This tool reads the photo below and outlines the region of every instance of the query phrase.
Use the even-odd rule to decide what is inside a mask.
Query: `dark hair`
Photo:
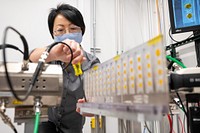
[[[57,10],[56,8],[52,8],[48,17],[48,25],[50,33],[52,37],[53,38],[54,38],[53,33],[53,29],[54,21],[57,15],[60,14],[62,15],[68,20],[72,23],[80,27],[82,31],[82,35],[84,34],[85,30],[85,25],[82,14],[81,14],[79,10],[72,6],[68,4],[62,4],[57,6]]]

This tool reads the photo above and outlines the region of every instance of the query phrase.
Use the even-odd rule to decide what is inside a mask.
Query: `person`
[[[40,123],[39,128],[39,133],[81,133],[85,118],[77,111],[81,110],[76,108],[76,102],[85,102],[84,97],[85,97],[83,87],[83,76],[75,76],[74,70],[72,66],[73,65],[69,65],[66,69],[63,69],[63,91],[61,103],[59,106],[53,107],[48,108],[48,121]],[[73,59],[71,64],[73,64],[81,63],[81,67],[83,72],[91,68],[95,64],[100,62],[98,58],[84,51],[80,44],[82,41],[82,37],[85,32],[85,26],[84,21],[82,15],[79,10],[72,6],[68,4],[60,4],[55,8],[51,9],[50,13],[48,17],[48,25],[50,33],[55,42],[64,42],[68,44],[71,48],[73,52]],[[47,62],[59,64],[64,68],[69,63],[71,58],[71,54],[69,48],[65,45],[60,43],[52,48],[46,61]],[[30,60],[37,63],[41,55],[45,50],[48,46],[45,47],[37,48],[33,50],[30,54]]]

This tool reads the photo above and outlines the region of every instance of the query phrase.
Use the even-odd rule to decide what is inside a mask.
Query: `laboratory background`
[[[25,53],[25,47],[23,39],[11,28],[6,32],[6,28],[12,27],[18,31],[27,41],[29,54],[34,48],[41,47],[54,43],[54,41],[49,33],[47,19],[51,8],[55,8],[59,4],[64,3],[69,4],[77,8],[83,16],[85,22],[86,28],[81,45],[84,50],[99,58],[101,63],[95,65],[83,73],[83,79],[84,89],[87,100],[85,103],[77,103],[77,107],[79,107],[82,114],[95,114],[91,117],[87,117],[83,129],[83,133],[198,133],[200,129],[200,68],[200,26],[200,0],[50,0],[0,0],[0,58],[0,132],[11,133],[15,132],[22,133],[36,133],[36,129],[39,123],[48,119],[47,112],[48,107],[58,105],[62,94],[62,71],[60,66],[43,64],[43,68],[40,69],[37,82],[27,99],[23,101],[17,100],[13,93],[12,88],[21,96],[26,96],[20,91],[29,89],[29,84],[27,80],[31,80],[39,63],[26,62],[19,49]],[[8,82],[8,76],[12,82],[12,87]],[[6,47],[5,44],[9,44],[13,46]]]

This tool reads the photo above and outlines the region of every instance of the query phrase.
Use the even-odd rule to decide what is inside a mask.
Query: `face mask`
[[[77,43],[81,43],[82,41],[82,33],[80,32],[76,32],[78,33],[72,33],[64,34],[59,36],[55,36],[54,39],[55,42],[61,42],[65,40],[66,39],[68,39],[76,41]]]

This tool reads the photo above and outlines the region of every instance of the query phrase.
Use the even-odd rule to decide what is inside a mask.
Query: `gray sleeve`
[[[84,52],[84,56],[86,57],[87,61],[83,62],[82,66],[82,70],[85,71],[91,68],[92,68],[92,66],[96,65],[94,64],[99,64],[100,62],[100,61],[97,57],[90,54],[86,52]]]

